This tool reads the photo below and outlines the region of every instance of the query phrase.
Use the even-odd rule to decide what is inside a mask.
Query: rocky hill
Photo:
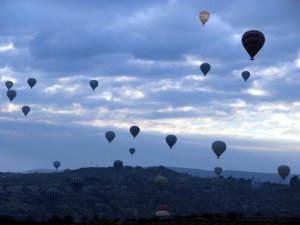
[[[161,166],[148,168],[123,166],[119,171],[113,167],[105,168],[84,168],[76,170],[67,170],[57,173],[40,173],[28,174],[0,173],[0,214],[21,219],[31,218],[39,221],[46,220],[54,215],[62,217],[69,215],[78,221],[84,218],[87,219],[96,217],[101,218],[148,218],[153,217],[156,207],[162,204],[169,205],[172,209],[172,215],[187,215],[207,213],[225,215],[231,212],[246,215],[260,215],[274,217],[300,217],[300,188],[266,182],[258,192],[251,189],[250,180],[229,178],[225,179],[219,178],[206,178],[194,177],[188,174],[181,174]],[[72,189],[71,180],[75,177],[81,177],[84,181],[84,186],[78,193]],[[168,185],[164,190],[159,190],[155,182],[156,175],[162,175],[168,179]],[[51,199],[47,193],[50,187],[55,187],[59,192],[58,199]]]

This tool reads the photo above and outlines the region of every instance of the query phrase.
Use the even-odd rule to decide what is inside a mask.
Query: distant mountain
[[[95,217],[112,219],[119,218],[152,218],[158,205],[167,205],[171,207],[172,216],[200,215],[204,213],[216,214],[225,216],[230,212],[247,216],[262,215],[268,217],[300,217],[300,181],[295,182],[293,186],[275,184],[266,181],[260,189],[252,189],[250,181],[245,179],[223,178],[216,178],[211,171],[205,171],[204,176],[211,176],[209,179],[190,175],[192,169],[178,168],[180,173],[162,166],[145,168],[139,167],[124,166],[120,168],[108,167],[98,167],[83,168],[76,170],[65,170],[54,174],[54,170],[33,170],[29,174],[15,173],[0,173],[0,216],[7,216],[22,220],[29,218],[33,218],[37,221],[47,220],[55,215],[61,218],[71,216],[76,221],[81,221],[85,218],[90,219]],[[163,189],[156,179],[159,174],[168,179],[167,186]],[[256,173],[244,172],[249,177]],[[236,176],[236,172],[224,171]]]
[[[49,173],[62,172],[62,170],[48,169],[35,169],[31,170],[28,170],[20,173],[25,174],[40,173]]]
[[[293,174],[288,177],[287,177],[285,182],[282,181],[278,174],[272,173],[264,173],[256,172],[240,171],[228,170],[224,170],[221,175],[225,178],[231,177],[236,178],[252,179],[253,178],[259,179],[264,182],[268,181],[276,183],[284,183],[288,184],[290,179],[293,175]],[[194,176],[207,178],[205,177],[216,177],[215,173],[214,172],[209,170],[195,169],[190,168],[172,167],[167,167],[170,169],[176,172],[183,173],[187,173]]]

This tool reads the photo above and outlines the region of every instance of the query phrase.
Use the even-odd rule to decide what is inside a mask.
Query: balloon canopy
[[[97,87],[99,83],[97,80],[91,80],[89,83],[91,87],[93,90],[94,91]]]
[[[108,142],[110,143],[114,140],[115,136],[115,132],[111,131],[107,131],[105,134],[105,136]]]
[[[200,66],[201,71],[203,72],[204,76],[206,76],[206,74],[210,71],[211,67],[209,63],[202,63]]]
[[[140,130],[141,129],[137,126],[131,126],[130,128],[130,132],[134,138],[139,134]]]
[[[27,81],[27,82],[31,89],[34,87],[37,82],[35,78],[29,78]]]
[[[242,74],[242,76],[246,83],[247,80],[250,76],[250,72],[246,71],[243,71]]]
[[[177,141],[177,137],[174,135],[167,135],[166,137],[166,141],[170,148],[171,150],[172,148],[175,144]]]
[[[208,11],[203,11],[199,12],[199,18],[201,22],[203,25],[203,27],[208,20],[209,20],[210,14]]]
[[[258,53],[263,46],[265,42],[265,37],[263,33],[259,31],[255,30],[252,30],[245,32],[242,37],[242,43],[245,49],[251,57],[250,60],[254,60],[254,56]]]

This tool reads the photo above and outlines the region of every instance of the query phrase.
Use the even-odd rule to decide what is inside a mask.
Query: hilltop
[[[76,170],[67,170],[56,173],[34,173],[30,174],[12,173],[1,173],[0,200],[0,214],[20,219],[45,220],[55,215],[61,217],[70,216],[77,221],[87,218],[106,218],[110,219],[119,218],[152,218],[156,207],[161,204],[169,205],[172,209],[172,216],[183,216],[207,213],[211,214],[226,215],[231,212],[237,215],[251,216],[256,215],[262,215],[268,217],[300,217],[300,188],[293,188],[289,186],[267,182],[259,192],[255,192],[251,189],[250,180],[229,178],[225,179],[219,178],[203,178],[176,172],[162,166],[146,168],[125,166],[118,171],[114,167],[102,168],[83,168]],[[71,188],[71,181],[72,177],[81,177],[84,181],[85,185],[82,190],[77,193]],[[154,181],[158,174],[168,178],[169,186],[160,192]],[[51,187],[58,188],[60,195],[56,201],[51,201],[47,195],[47,190]]]

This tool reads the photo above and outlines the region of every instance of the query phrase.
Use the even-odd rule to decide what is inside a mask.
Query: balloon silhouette
[[[167,135],[166,137],[166,141],[170,148],[171,150],[172,148],[176,142],[177,141],[177,137],[174,135]]]
[[[35,78],[29,78],[27,81],[27,82],[31,89],[34,87],[37,82]]]
[[[12,103],[12,101],[16,96],[17,94],[15,90],[8,90],[7,92],[7,96],[10,100]]]
[[[254,60],[254,56],[258,53],[263,46],[265,42],[265,37],[263,33],[259,31],[255,30],[252,30],[245,32],[242,37],[242,43],[245,49],[251,57],[250,60]]]
[[[49,188],[47,191],[47,195],[50,200],[53,201],[57,200],[60,194],[60,191],[59,193],[58,189],[51,187],[53,188]]]
[[[105,135],[105,136],[109,143],[111,143],[114,139],[115,137],[115,133],[112,131],[107,131]]]
[[[139,134],[140,130],[141,129],[137,126],[134,126],[130,127],[130,132],[134,138]]]
[[[135,152],[135,148],[130,148],[129,151],[132,156]]]
[[[73,189],[75,192],[79,192],[84,186],[84,180],[80,177],[74,177],[73,179],[72,177],[71,184],[71,185]]]
[[[201,11],[199,14],[199,18],[203,25],[203,27],[208,20],[210,15],[210,13],[208,11]]]
[[[93,91],[97,88],[98,84],[99,84],[97,80],[91,80],[89,83],[90,85],[93,90]]]
[[[9,91],[9,88],[10,90],[13,85],[13,82],[11,81],[7,81],[6,80],[5,85]]]
[[[209,63],[202,63],[200,66],[201,71],[203,72],[204,76],[206,76],[206,74],[210,71],[211,67]]]
[[[26,118],[27,115],[30,111],[30,107],[28,106],[23,106],[22,109],[22,111]]]
[[[250,72],[246,71],[243,71],[242,74],[242,76],[246,83],[247,80],[250,76]]]
[[[216,167],[215,166],[214,171],[217,176],[220,176],[222,172],[223,171],[221,167]]]
[[[61,163],[58,161],[54,161],[53,163],[53,167],[54,166],[56,170],[60,167]]]
[[[214,143],[213,141],[212,148],[213,150],[217,156],[218,160],[220,156],[225,152],[226,148],[226,144],[222,141],[215,141]]]
[[[290,167],[285,165],[282,165],[278,167],[278,173],[279,175],[282,179],[284,181],[286,177],[290,174]]]

